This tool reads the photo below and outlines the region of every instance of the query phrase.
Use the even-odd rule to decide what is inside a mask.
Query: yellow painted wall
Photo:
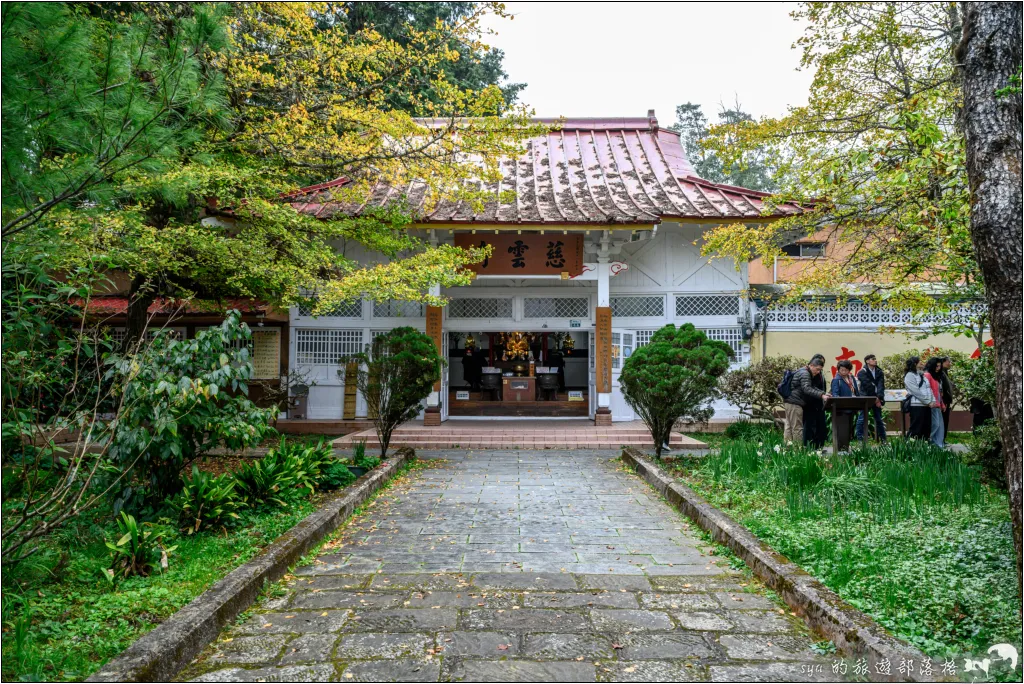
[[[816,331],[773,331],[769,329],[767,333],[767,356],[793,355],[801,359],[809,359],[816,353],[823,354],[830,365],[834,365],[838,357],[844,357],[844,348],[855,353],[850,359],[861,359],[870,352],[881,358],[907,350],[934,347],[962,351],[969,354],[978,349],[972,337],[956,337],[950,334],[933,335],[921,341],[901,333],[892,334],[876,332]],[[762,357],[763,342],[759,332],[751,339],[751,358],[756,361]]]

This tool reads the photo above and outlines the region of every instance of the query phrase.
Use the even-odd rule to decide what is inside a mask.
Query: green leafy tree
[[[105,5],[99,4],[9,2],[2,9],[3,65],[2,101],[3,179],[3,236],[7,238],[35,225],[54,209],[73,203],[104,204],[117,189],[112,180],[125,174],[163,170],[202,138],[207,129],[224,126],[223,78],[204,64],[204,54],[225,47],[224,7],[202,5],[183,11],[178,3]]]
[[[717,380],[727,371],[732,351],[728,344],[707,338],[705,334],[688,323],[678,328],[671,324],[657,331],[648,344],[636,350],[624,364],[620,377],[623,394],[627,402],[638,414],[650,430],[655,447],[655,456],[660,458],[664,445],[668,444],[671,430],[678,420],[687,419],[699,422],[706,421],[713,412],[709,402],[717,396]]]
[[[484,3],[466,2],[357,2],[334,3],[330,8],[337,11],[327,14],[323,20],[326,25],[342,24],[351,33],[371,28],[386,38],[402,43],[410,41],[410,32],[428,30],[439,21],[446,24],[455,24],[471,16]],[[514,104],[525,83],[510,83],[502,64],[505,55],[502,50],[483,45],[479,34],[451,41],[450,46],[459,52],[459,59],[444,66],[448,80],[462,88],[477,91],[493,85],[500,87],[507,106]],[[396,91],[395,107],[409,108],[408,97]],[[428,99],[432,94],[428,91]]]
[[[786,370],[797,370],[805,364],[795,356],[781,355],[763,358],[744,367],[729,371],[721,378],[720,389],[722,397],[738,408],[741,415],[778,424],[783,423],[777,414],[784,409],[783,399],[778,392],[778,386]]]
[[[121,408],[110,436],[109,454],[116,464],[133,476],[117,497],[114,508],[139,504],[145,499],[160,501],[180,490],[182,471],[211,449],[221,446],[236,450],[258,444],[268,432],[277,408],[260,409],[247,398],[247,382],[254,376],[248,345],[252,335],[237,311],[231,311],[220,326],[200,331],[193,339],[178,340],[166,332],[158,333],[152,344],[134,354],[112,355],[109,359],[108,377],[118,388],[116,400]]]
[[[434,383],[439,380],[443,361],[430,337],[412,327],[399,327],[374,338],[368,351],[354,356],[350,360],[361,364],[357,376],[357,387],[366,400],[369,414],[374,423],[381,447],[381,458],[385,457],[394,430],[403,423],[416,417],[421,409],[421,402],[431,393]]]
[[[36,540],[62,527],[69,520],[103,501],[107,491],[96,486],[107,460],[107,437],[118,412],[112,384],[104,380],[103,356],[114,346],[105,330],[87,324],[80,316],[82,304],[106,281],[97,267],[87,265],[56,278],[50,267],[57,246],[14,243],[5,249],[2,267],[2,304],[0,310],[3,344],[0,348],[0,378],[5,500],[13,500],[5,511],[2,529],[2,563],[13,563],[33,554]],[[117,485],[117,477],[108,486]]]
[[[713,149],[708,147],[708,138],[710,134],[709,122],[700,105],[690,102],[676,107],[676,122],[668,129],[680,132],[683,145],[688,159],[700,177],[714,182],[728,184],[763,191],[772,191],[776,188],[766,150],[762,148],[747,149],[743,154],[734,156],[727,161]],[[720,126],[727,127],[753,121],[752,117],[744,111],[738,100],[731,109],[721,105],[718,115]]]
[[[127,5],[129,12],[98,10],[100,19],[73,7],[48,16],[47,32],[37,31],[35,17],[4,11],[4,39],[21,50],[17,59],[4,62],[8,81],[25,86],[4,101],[4,131],[20,132],[3,145],[30,151],[4,178],[4,210],[10,237],[38,227],[28,239],[62,244],[54,269],[72,269],[96,259],[131,278],[127,342],[141,338],[148,308],[157,297],[216,299],[248,295],[279,304],[296,303],[305,288],[319,290],[324,309],[358,297],[430,299],[427,275],[442,286],[468,283],[466,265],[481,260],[487,251],[429,246],[406,231],[413,214],[399,199],[387,209],[353,219],[339,211],[328,220],[302,212],[288,200],[295,188],[342,176],[350,183],[331,191],[337,203],[361,205],[380,181],[404,188],[416,179],[431,186],[426,208],[444,197],[479,201],[465,181],[471,177],[489,181],[498,177],[497,159],[518,150],[519,140],[533,132],[522,108],[508,109],[497,85],[470,90],[448,80],[445,69],[461,57],[453,42],[476,45],[482,16],[493,9],[489,4],[467,8],[456,20],[409,31],[402,43],[367,27],[359,30],[325,30],[317,24],[324,7],[311,3],[153,4]],[[88,144],[103,152],[121,145],[107,130],[136,122],[155,118],[147,133],[167,118],[167,131],[149,145],[145,136],[125,133],[125,164],[110,164],[102,154],[86,155]],[[364,269],[335,246],[350,239],[391,260],[394,266]],[[65,62],[77,71],[52,89],[35,87],[53,50],[71,51],[52,67],[58,76]],[[391,102],[397,92],[407,95],[412,109],[435,120],[428,128]],[[91,29],[90,40],[46,42],[79,23]],[[74,192],[45,190],[48,185],[85,175],[89,183],[73,181]],[[182,81],[183,102],[176,106],[167,83]],[[482,165],[461,163],[466,158],[482,159]],[[162,54],[170,65],[156,71]],[[108,113],[108,101],[121,105]]]
[[[960,38],[960,8],[944,3],[810,3],[804,3],[793,14],[807,26],[797,45],[803,52],[801,67],[815,71],[806,106],[794,107],[783,117],[733,121],[712,126],[704,143],[727,164],[755,151],[765,151],[776,169],[777,193],[768,204],[770,208],[780,201],[795,201],[809,207],[807,212],[768,224],[722,226],[709,231],[704,252],[745,261],[758,257],[786,259],[781,249],[796,237],[822,235],[836,247],[829,256],[807,264],[789,285],[788,299],[799,300],[809,293],[828,294],[845,301],[855,283],[857,296],[871,303],[911,309],[917,314],[942,316],[982,297],[982,284],[969,233],[969,201],[963,136],[954,126],[961,99],[954,74],[953,47]],[[980,343],[986,322],[983,311],[939,325],[947,331],[972,334]]]

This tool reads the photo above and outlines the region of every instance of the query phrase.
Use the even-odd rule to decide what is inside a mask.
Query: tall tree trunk
[[[134,348],[145,333],[149,320],[148,309],[155,299],[155,294],[147,279],[142,276],[135,276],[132,280],[129,293],[129,300],[127,312],[126,333],[122,346],[122,350],[126,351]]]
[[[996,415],[1000,428],[1004,452],[1020,589],[1022,561],[1022,380],[1022,288],[1024,284],[1024,264],[1022,254],[1022,93],[996,94],[1007,87],[1022,65],[1022,7],[1020,3],[968,2],[963,4],[963,38],[956,52],[962,77],[964,98],[961,122],[966,139],[967,167],[971,193],[971,232],[975,253],[983,275],[996,354]]]

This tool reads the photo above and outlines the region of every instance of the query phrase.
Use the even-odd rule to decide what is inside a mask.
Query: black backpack
[[[778,394],[784,399],[789,398],[792,392],[791,383],[792,379],[796,372],[792,370],[786,370],[779,385],[777,387]]]

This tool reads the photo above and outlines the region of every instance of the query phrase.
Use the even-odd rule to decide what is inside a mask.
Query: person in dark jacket
[[[464,379],[473,391],[479,391],[482,378],[482,370],[484,363],[483,356],[473,346],[469,346],[465,350],[462,360]]]
[[[802,433],[804,444],[819,449],[825,442],[824,400],[832,397],[824,389],[823,369],[824,363],[823,357],[816,355],[806,366],[798,370],[792,377],[790,397],[786,399],[786,403],[802,407],[803,428]]]
[[[825,401],[832,397],[828,393],[829,381],[824,370],[826,361],[824,356],[816,353],[812,358],[812,363],[820,363],[822,367],[821,372],[811,377],[811,385],[822,393],[819,397],[809,398],[805,407],[805,424],[804,434],[806,443],[816,448],[822,448],[828,439],[828,429],[826,424]],[[808,423],[807,414],[811,417]]]
[[[877,360],[875,354],[869,354],[864,357],[865,365],[856,376],[862,396],[876,396],[876,403],[872,410],[874,421],[876,439],[880,442],[886,442],[886,432],[882,412],[882,407],[884,403],[885,383],[884,371],[877,364]],[[858,440],[864,437],[866,411],[858,412],[855,435]]]

